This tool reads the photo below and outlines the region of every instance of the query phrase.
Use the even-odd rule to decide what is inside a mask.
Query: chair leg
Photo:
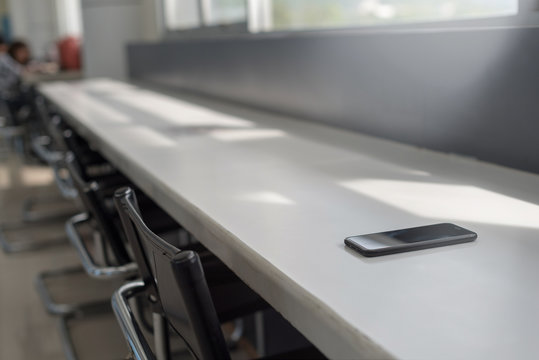
[[[259,311],[254,314],[255,328],[255,334],[256,338],[255,340],[257,353],[261,356],[265,355],[266,351],[265,340],[264,317],[263,311]]]
[[[107,307],[99,308],[84,308],[78,313],[58,317],[58,328],[63,351],[67,360],[76,360],[80,358],[96,358],[99,354],[99,358],[106,359],[124,359],[129,352],[123,340],[122,333],[117,323],[112,310],[110,302]],[[88,351],[93,352],[88,355]],[[94,345],[98,345],[97,349]]]
[[[68,218],[77,212],[72,200],[67,200],[59,195],[47,195],[33,196],[25,199],[22,209],[22,217],[24,222],[36,222],[53,221]],[[35,207],[40,204],[47,205],[52,205],[61,204],[59,205],[69,204],[70,206],[66,209],[64,205],[59,208],[61,209],[40,211],[35,210]]]
[[[243,335],[244,331],[244,320],[240,318],[241,319],[238,319],[234,320],[234,329],[227,339],[227,341],[229,349],[233,349],[237,347],[238,343]]]
[[[77,360],[75,349],[72,339],[70,335],[67,323],[67,317],[62,316],[58,318],[58,328],[63,351],[65,356],[67,360]]]
[[[25,128],[22,126],[0,126],[0,137],[5,140],[6,147],[9,153],[15,153],[22,154],[22,145]]]
[[[138,280],[122,285],[113,295],[111,301],[113,310],[127,343],[128,343],[134,358],[140,360],[155,360],[155,358],[150,347],[145,338],[143,333],[138,324],[129,303],[129,299],[143,292],[145,287],[144,282]]]
[[[157,360],[171,360],[170,350],[170,346],[168,328],[168,322],[162,314],[157,313],[153,313],[153,321],[154,335],[155,351]]]
[[[82,267],[78,266],[54,270],[44,271],[38,274],[35,281],[37,291],[47,311],[52,315],[63,316],[71,315],[82,312],[85,309],[91,309],[96,310],[110,308],[110,296],[97,300],[91,300],[79,303],[59,303],[54,300],[53,295],[47,285],[47,280],[75,275],[83,274],[87,276],[85,271]],[[96,282],[100,280],[92,280]]]
[[[28,198],[24,201],[22,211],[22,221],[10,223],[0,224],[0,246],[6,254],[17,253],[44,249],[53,246],[63,245],[68,243],[67,236],[63,233],[46,236],[40,235],[44,232],[39,232],[31,236],[20,236],[16,241],[6,234],[12,231],[22,233],[26,231],[39,230],[40,227],[53,225],[63,225],[67,219],[71,217],[76,210],[74,205],[71,209],[59,209],[55,211],[47,211],[46,214],[33,209],[37,204],[42,203],[48,204],[56,202],[60,199],[65,202],[68,202],[57,195],[43,195]]]
[[[40,250],[54,246],[69,244],[66,235],[59,236],[55,234],[43,237],[36,238],[31,236],[21,237],[16,240],[10,239],[5,232],[12,231],[16,231],[18,232],[30,230],[43,226],[43,223],[26,223],[23,222],[19,223],[9,223],[0,225],[0,246],[6,254],[20,253],[29,251]]]

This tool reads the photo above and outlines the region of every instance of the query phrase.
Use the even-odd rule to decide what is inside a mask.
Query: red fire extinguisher
[[[58,48],[59,54],[60,66],[62,70],[80,70],[81,68],[80,39],[72,36],[69,36],[62,39],[58,43]]]

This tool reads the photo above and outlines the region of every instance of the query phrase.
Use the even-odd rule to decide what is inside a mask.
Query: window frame
[[[162,31],[164,39],[205,38],[228,36],[280,36],[288,34],[315,33],[341,33],[345,32],[364,33],[414,31],[434,31],[506,27],[539,26],[539,0],[518,0],[518,9],[516,14],[477,18],[424,21],[390,24],[378,24],[359,26],[327,27],[277,30],[268,29],[267,12],[270,11],[265,0],[245,0],[246,12],[246,21],[218,25],[207,25],[204,19],[204,2],[208,7],[211,0],[196,0],[199,4],[201,26],[187,29],[168,29],[162,20],[163,27]],[[159,0],[162,1],[160,13],[164,21],[165,11],[164,0]]]
[[[222,24],[208,24],[209,22],[207,10],[211,5],[211,0],[195,0],[198,6],[199,26],[197,27],[181,29],[171,29],[167,28],[165,18],[166,6],[164,0],[161,0],[160,15],[162,20],[161,23],[163,27],[162,31],[166,39],[183,38],[189,38],[208,37],[224,35],[235,35],[248,33],[248,27],[247,27],[249,15],[248,10],[249,9],[248,5],[249,1],[245,0],[246,17],[245,21],[241,21]]]

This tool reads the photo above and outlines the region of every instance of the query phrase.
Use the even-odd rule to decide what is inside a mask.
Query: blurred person
[[[4,99],[13,97],[17,95],[18,85],[20,84],[24,70],[30,59],[30,52],[28,46],[23,41],[14,41],[8,48],[7,52],[0,54],[0,94]]]
[[[32,89],[27,89],[22,86],[22,77],[30,58],[30,52],[28,46],[22,41],[15,41],[9,45],[7,52],[0,55],[0,98],[9,114],[7,118],[9,125],[17,125],[26,119],[29,112],[28,104]]]
[[[25,66],[29,63],[30,59],[30,51],[28,46],[25,42],[21,41],[15,41],[9,45],[8,54],[17,62],[21,65]]]
[[[1,34],[0,37],[0,54],[4,54],[6,53],[8,49],[8,45],[5,41],[3,36]]]

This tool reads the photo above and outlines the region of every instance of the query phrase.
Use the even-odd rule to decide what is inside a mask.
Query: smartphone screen
[[[345,244],[351,248],[366,256],[376,256],[442,246],[473,241],[477,238],[477,234],[454,224],[448,223],[438,224],[376,233],[349,237],[345,239]]]

